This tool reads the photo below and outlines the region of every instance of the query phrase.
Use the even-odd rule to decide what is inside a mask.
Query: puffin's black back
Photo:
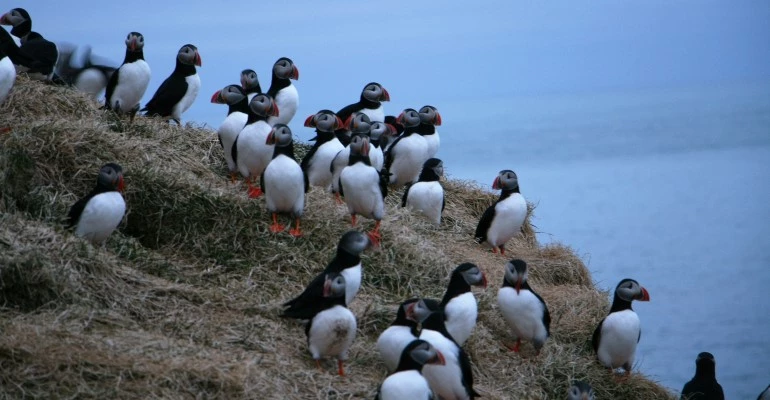
[[[696,362],[696,371],[694,377],[683,386],[681,399],[694,400],[724,400],[724,394],[721,385],[717,382],[715,374],[715,364],[713,354],[705,352],[698,354]]]
[[[173,108],[184,96],[188,88],[188,84],[185,78],[196,74],[196,70],[195,65],[182,63],[177,57],[175,68],[171,75],[165,80],[157,90],[151,99],[141,111],[146,111],[146,115],[166,117],[171,115]]]

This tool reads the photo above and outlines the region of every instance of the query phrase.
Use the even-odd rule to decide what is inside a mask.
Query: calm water
[[[450,120],[450,116],[463,115],[460,104],[440,106],[444,119],[441,153],[451,176],[491,183],[499,169],[510,168],[517,170],[524,196],[538,204],[535,221],[541,242],[559,241],[574,247],[582,255],[599,286],[611,290],[621,278],[633,277],[649,290],[652,301],[634,306],[642,321],[643,334],[637,356],[638,369],[676,391],[693,376],[695,356],[702,351],[711,351],[717,359],[717,376],[729,399],[754,399],[770,382],[770,307],[767,302],[770,273],[770,82],[762,84],[676,90],[489,100],[485,105],[496,118],[494,123],[480,123],[481,119]]]

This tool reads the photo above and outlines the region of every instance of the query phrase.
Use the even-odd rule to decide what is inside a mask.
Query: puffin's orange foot
[[[355,215],[351,215],[351,226],[355,227],[357,223],[357,216]]]
[[[345,376],[343,365],[343,361],[342,360],[338,360],[338,372],[339,376]]]
[[[7,133],[11,131],[13,129],[9,127],[3,127],[5,128],[0,128],[0,133]]]
[[[237,173],[233,171],[231,171],[230,174],[230,179],[232,184],[235,184],[237,180]]]
[[[501,255],[505,255],[505,251],[504,247],[501,246],[500,249],[500,253]]]
[[[367,233],[367,234],[371,242],[373,247],[377,248],[380,247],[381,234],[377,231],[371,231]]]
[[[495,254],[497,254],[497,249],[496,247],[492,247],[491,252]]]
[[[518,353],[520,350],[521,340],[519,339],[518,338],[515,344],[511,349],[511,351]]]
[[[319,359],[314,360],[316,361],[316,365],[318,369],[322,372],[324,372],[324,370],[321,365],[320,359]]]
[[[251,198],[256,198],[260,197],[263,193],[264,192],[260,189],[262,188],[253,187],[250,187],[248,190],[248,196]]]
[[[344,202],[341,197],[339,193],[337,192],[335,192],[334,195],[336,204],[340,205],[344,204]]]
[[[295,237],[301,237],[303,234],[299,228],[292,228],[291,230],[290,228],[289,234]]]
[[[270,227],[270,231],[273,233],[279,233],[283,231],[285,227],[282,225],[278,223],[273,223]]]

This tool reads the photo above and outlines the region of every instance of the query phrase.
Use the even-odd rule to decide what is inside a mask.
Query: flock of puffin
[[[304,126],[316,129],[313,147],[299,163],[295,157],[292,133],[288,125],[298,109],[298,91],[291,81],[299,79],[299,70],[290,58],[281,58],[274,63],[270,88],[263,93],[255,70],[242,70],[239,85],[229,85],[213,94],[210,102],[229,106],[227,116],[217,131],[232,181],[240,174],[246,182],[248,197],[263,197],[272,218],[271,233],[284,231],[278,215],[287,214],[294,218],[288,234],[300,238],[305,196],[311,185],[332,193],[335,201],[346,204],[355,228],[358,215],[376,221],[373,229],[366,234],[351,229],[340,238],[335,256],[297,297],[285,303],[281,316],[304,321],[309,351],[320,367],[321,358],[337,358],[339,375],[344,375],[343,365],[356,334],[356,318],[348,308],[361,287],[363,251],[380,245],[380,223],[384,216],[386,191],[406,186],[401,203],[439,226],[444,207],[443,162],[435,157],[441,143],[436,127],[441,125],[441,116],[434,106],[403,110],[398,116],[386,116],[381,103],[391,100],[388,91],[376,81],[365,85],[358,101],[335,112],[325,108],[306,118]],[[142,109],[139,104],[150,82],[150,69],[143,56],[144,37],[135,31],[127,34],[125,58],[120,68],[112,68],[92,62],[96,57],[69,52],[59,53],[57,46],[31,30],[31,18],[25,10],[16,8],[0,17],[0,24],[13,26],[10,33],[20,39],[19,47],[5,30],[0,28],[0,103],[7,97],[19,70],[36,79],[69,84],[92,95],[105,90],[104,109],[133,118],[139,112],[178,122],[196,98],[201,83],[195,67],[202,64],[196,46],[187,43],[178,51],[175,68]],[[454,399],[477,398],[469,359],[462,347],[474,330],[478,313],[472,286],[487,287],[486,275],[474,263],[462,263],[452,273],[443,299],[415,298],[406,300],[397,307],[395,320],[379,337],[376,345],[389,374],[378,390],[378,399]],[[527,262],[514,258],[504,264],[504,278],[497,296],[498,306],[516,344],[509,348],[518,353],[522,341],[531,342],[538,355],[549,336],[551,319],[545,302],[529,285]],[[632,301],[649,301],[648,291],[633,279],[624,279],[616,285],[611,310],[595,329],[591,340],[599,362],[612,371],[620,367],[630,374],[641,333],[639,318],[632,308]],[[67,219],[75,234],[96,244],[103,243],[122,221],[126,209],[122,168],[113,162],[100,167],[95,188],[72,206]],[[482,214],[475,233],[477,241],[504,255],[506,243],[520,232],[528,210],[514,171],[502,170],[493,182],[493,189],[502,190],[499,199]],[[724,399],[721,388],[715,378],[715,358],[708,352],[697,355],[695,377],[683,387],[682,399]],[[594,392],[588,382],[574,381],[568,392],[568,399],[594,399]],[[759,398],[768,399],[768,389]]]

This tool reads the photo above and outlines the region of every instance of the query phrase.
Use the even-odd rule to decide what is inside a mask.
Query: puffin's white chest
[[[380,147],[376,147],[370,143],[369,146],[369,153],[370,161],[372,165],[377,171],[381,171],[384,163],[384,155]]]
[[[398,366],[402,352],[407,345],[416,339],[408,326],[397,325],[391,326],[384,330],[379,337],[377,343],[377,347],[381,357],[389,371],[394,371]]]
[[[386,378],[383,382],[380,391],[379,400],[430,400],[432,397],[432,392],[425,378],[417,370],[409,370],[396,373]]]
[[[308,178],[311,185],[326,188],[331,184],[333,175],[330,169],[331,162],[338,153],[345,148],[339,140],[335,138],[319,146],[309,163],[308,170]]]
[[[381,103],[378,108],[374,109],[364,108],[359,111],[368,116],[372,122],[378,121],[380,122],[384,122],[385,115],[383,107]]]
[[[2,103],[8,95],[10,91],[14,84],[16,76],[16,70],[10,58],[6,56],[0,60],[0,103]]]
[[[362,267],[361,262],[355,266],[343,269],[341,273],[345,279],[345,304],[349,306],[359,290],[361,285],[362,275]]]
[[[431,221],[438,226],[441,221],[443,203],[444,199],[444,193],[443,188],[438,181],[432,181],[430,182],[417,182],[410,186],[407,198],[406,205],[410,208],[423,214]]]
[[[423,135],[428,145],[428,158],[434,157],[437,153],[439,149],[440,145],[440,139],[438,131],[435,131],[435,133],[428,135]]]
[[[308,334],[308,341],[309,349],[314,359],[319,359],[325,357],[335,357],[341,360],[346,360],[348,351],[356,335],[356,319],[352,312],[345,307],[338,305],[318,313],[312,320],[312,324]]]
[[[273,159],[267,166],[264,172],[264,178],[266,205],[268,210],[272,212],[290,212],[296,217],[301,217],[304,206],[304,175],[299,165],[292,159],[282,154]]]
[[[439,365],[431,364],[423,366],[422,374],[428,382],[430,386],[441,398],[448,399],[469,399],[467,393],[462,383],[462,372],[460,368],[458,356],[459,352],[456,344],[442,335],[441,333],[435,331],[423,329],[420,335],[420,339],[427,341],[442,353],[445,359],[445,365]]]
[[[276,117],[269,117],[268,121],[270,125],[281,124],[288,124],[296,113],[299,103],[298,92],[296,88],[292,83],[290,85],[278,91],[275,98],[275,102],[279,111],[279,115]]]
[[[236,111],[229,114],[221,124],[217,132],[223,147],[224,156],[229,170],[231,171],[235,171],[237,167],[232,158],[232,147],[238,135],[243,129],[247,121],[248,117],[245,113]]]
[[[87,68],[77,74],[77,75],[73,84],[78,91],[91,95],[92,99],[96,100],[100,93],[106,88],[108,81],[108,77],[100,70],[96,68]]]
[[[185,80],[188,85],[187,89],[183,97],[172,109],[172,118],[181,121],[181,115],[192,105],[198,94],[201,83],[199,75],[196,72],[195,74],[185,77]]]
[[[503,287],[498,292],[498,305],[505,321],[511,329],[514,337],[531,341],[536,338],[544,342],[547,336],[547,331],[543,323],[543,318],[545,310],[544,304],[529,290],[523,289],[517,294],[514,288],[508,287]]]
[[[110,99],[110,107],[123,113],[131,111],[138,106],[149,84],[151,76],[151,71],[148,64],[143,60],[136,60],[136,61],[124,64],[118,69],[118,81]]]
[[[109,236],[117,227],[121,221],[125,213],[126,207],[125,201],[120,193],[116,191],[112,191],[99,194],[91,198],[87,203],[76,225],[75,234],[97,244],[106,240]]]
[[[445,309],[446,320],[445,322],[447,330],[457,343],[461,345],[469,338],[476,324],[477,317],[478,313],[477,308],[477,302],[472,292],[467,292],[453,298],[446,304]]]
[[[377,220],[381,220],[384,214],[384,202],[379,184],[379,174],[374,168],[358,161],[354,165],[345,167],[340,176],[340,180],[345,201],[351,214],[359,214],[365,217]]]
[[[613,368],[618,368],[627,364],[632,368],[640,332],[640,321],[636,313],[631,310],[622,310],[624,311],[614,312],[608,315],[602,324],[601,333],[597,354],[600,361],[606,366]]]
[[[487,234],[487,242],[491,245],[496,247],[503,245],[509,240],[520,232],[522,224],[523,224],[527,214],[527,208],[526,201],[520,193],[513,193],[504,200],[495,205],[495,215],[489,228]]]
[[[393,154],[393,158],[390,170],[391,174],[390,179],[390,183],[399,186],[403,185],[409,182],[417,181],[423,165],[425,161],[429,158],[427,154],[427,143],[421,135],[417,134],[410,134],[397,142],[390,150]]]
[[[272,128],[266,121],[260,120],[252,124],[246,125],[239,134],[236,141],[237,149],[237,165],[240,172],[244,177],[258,178],[262,173],[271,159],[274,151],[274,145],[267,145],[266,140]]]

